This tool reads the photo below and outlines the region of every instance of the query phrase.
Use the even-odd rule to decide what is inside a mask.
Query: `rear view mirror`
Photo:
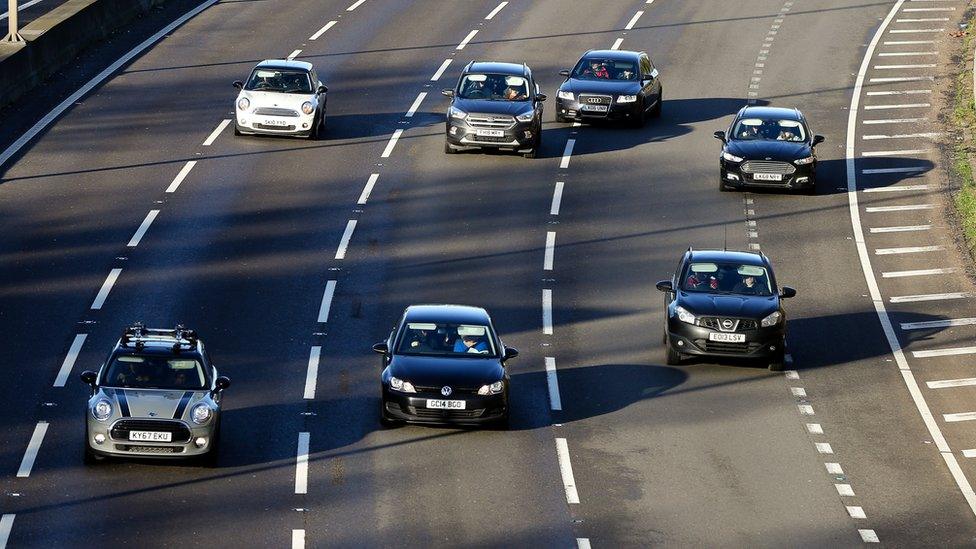
[[[790,298],[795,297],[797,292],[794,288],[787,286],[782,286],[780,293],[780,297],[785,299],[786,298]]]
[[[86,371],[81,372],[80,377],[81,381],[87,385],[91,386],[94,390],[97,379],[97,373],[86,369]]]
[[[441,93],[445,96],[451,98],[455,97],[454,96],[454,90],[452,89],[443,89]]]
[[[224,376],[219,376],[215,381],[215,388],[216,392],[220,392],[230,387],[232,381],[228,377]]]
[[[664,292],[669,292],[673,291],[673,283],[669,280],[664,280],[656,283],[656,287],[659,291]]]
[[[567,78],[570,76],[570,70],[568,69],[564,69],[559,71],[559,75],[563,76]]]
[[[389,353],[389,348],[387,342],[381,342],[373,345],[372,350],[377,353],[385,355]]]
[[[825,141],[825,137],[822,135],[814,135],[812,142],[812,146],[815,146]]]
[[[510,347],[505,347],[503,360],[507,360],[512,359],[518,356],[520,352],[516,348]]]
[[[243,89],[243,82],[238,80],[233,82],[233,87],[239,89]]]
[[[317,89],[317,92],[320,93],[325,93],[328,91],[328,87],[320,84]]]
[[[535,96],[535,100],[538,102],[543,102],[547,100],[547,95],[545,94],[540,93]]]
[[[726,135],[725,131],[720,130],[714,132],[713,136],[717,139],[721,140],[723,143],[726,142]]]

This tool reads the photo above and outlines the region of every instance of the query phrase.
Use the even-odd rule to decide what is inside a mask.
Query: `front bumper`
[[[761,327],[733,332],[726,332],[701,326],[688,324],[673,317],[668,319],[668,344],[679,353],[689,355],[740,358],[773,358],[783,353],[786,333],[786,323],[782,319],[777,326],[765,328]],[[740,343],[717,342],[709,341],[709,333],[735,333],[744,335],[744,342]]]
[[[143,423],[141,430],[152,430],[150,424],[154,418],[132,418],[118,419],[102,422],[94,419],[88,414],[86,437],[86,443],[90,451],[100,456],[111,457],[165,459],[187,459],[205,455],[210,451],[219,427],[219,413],[215,415],[206,425],[199,426],[191,422],[166,420],[166,424],[181,423],[190,436],[174,436],[174,442],[153,442],[131,441],[123,435],[128,431],[119,427],[126,420]],[[197,446],[195,441],[199,438],[206,438],[206,443],[202,446]],[[100,435],[105,439],[99,444],[95,439]]]
[[[244,112],[237,109],[235,123],[238,133],[249,134],[280,135],[307,135],[312,131],[316,118],[317,112],[307,115],[300,113],[298,117],[286,116],[257,115],[252,112]]]
[[[557,98],[556,105],[556,111],[558,115],[566,119],[578,121],[598,121],[602,120],[617,121],[636,119],[640,114],[641,107],[639,102],[623,103],[618,103],[615,99],[611,99],[607,112],[598,112],[588,111],[584,109],[579,100],[569,100]]]
[[[384,386],[382,410],[386,418],[413,423],[477,425],[505,420],[508,415],[508,391],[496,395],[484,396],[467,394],[450,396],[450,400],[464,400],[466,405],[464,410],[444,410],[427,408],[427,399],[445,400],[449,398],[436,393],[426,393],[406,394],[393,391]]]
[[[515,122],[510,128],[477,128],[470,125],[464,120],[450,118],[446,123],[446,139],[448,143],[456,148],[476,147],[481,148],[495,148],[515,150],[528,150],[533,148],[542,130],[541,125],[537,125],[534,121],[526,122]],[[479,129],[483,130],[487,129],[502,132],[501,136],[492,136],[478,135]]]
[[[802,189],[809,189],[815,187],[816,181],[816,161],[810,164],[796,166],[790,163],[783,162],[782,164],[789,164],[795,170],[791,173],[781,174],[783,180],[773,181],[757,179],[757,174],[755,170],[751,171],[742,170],[742,166],[748,162],[746,161],[739,163],[728,161],[720,157],[720,176],[722,181],[727,187],[742,188],[746,187],[791,189],[795,190]]]

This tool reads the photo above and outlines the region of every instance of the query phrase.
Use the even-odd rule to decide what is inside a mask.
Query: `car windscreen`
[[[312,93],[311,81],[308,73],[302,70],[273,69],[269,68],[256,68],[251,74],[244,89],[252,91],[265,91],[287,93]]]
[[[476,99],[500,101],[526,101],[530,98],[528,81],[524,77],[511,75],[470,73],[463,76],[458,88],[458,96],[463,99]]]
[[[143,388],[189,390],[202,390],[207,388],[203,367],[197,359],[190,357],[157,356],[149,355],[121,355],[114,358],[101,381],[105,386],[127,388]]]
[[[768,140],[798,142],[803,142],[807,140],[807,134],[802,122],[795,120],[752,118],[742,118],[736,124],[733,130],[732,138],[738,140]]]
[[[772,283],[765,267],[729,262],[694,262],[689,264],[682,278],[681,289],[688,292],[721,293],[744,295],[767,296],[772,295]]]
[[[573,78],[585,80],[637,81],[639,77],[639,72],[636,65],[633,61],[596,58],[584,58],[579,61],[572,74]]]
[[[494,341],[488,326],[480,325],[428,322],[407,322],[399,342],[398,353],[408,355],[441,356],[474,357],[498,357]]]

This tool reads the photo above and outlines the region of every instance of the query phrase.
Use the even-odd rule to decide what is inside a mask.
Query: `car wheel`
[[[555,116],[555,121],[558,123],[566,123],[570,121],[565,117],[560,114],[557,113]]]
[[[445,140],[444,146],[444,150],[445,154],[456,154],[457,150],[449,143]]]
[[[506,412],[504,416],[495,422],[495,427],[500,430],[508,430],[510,427],[510,413]]]
[[[724,181],[720,178],[719,183],[719,188],[720,192],[728,192],[732,190],[726,185]]]
[[[86,430],[84,442],[84,457],[83,461],[85,465],[95,465],[101,463],[106,459],[104,457],[99,455],[92,451],[88,443],[88,435]]]
[[[645,110],[641,109],[637,115],[631,120],[631,127],[637,129],[644,127],[646,122],[647,114]]]
[[[218,424],[212,437],[209,451],[200,458],[200,462],[204,467],[213,468],[218,467],[221,430],[220,425]]]
[[[538,157],[538,155],[541,145],[542,141],[540,132],[535,140],[534,140],[532,149],[528,152],[524,152],[523,155],[524,158],[534,159]]]
[[[785,358],[783,352],[780,352],[769,359],[768,366],[768,370],[775,372],[780,372],[784,370],[785,362]]]
[[[383,427],[388,428],[396,428],[402,426],[402,422],[388,417],[385,410],[385,404],[381,399],[380,414],[380,422]]]
[[[809,186],[802,189],[802,193],[806,195],[814,196],[817,195],[817,191],[816,184],[814,181],[813,184],[809,185]]]
[[[239,126],[235,123],[234,131],[234,135],[237,136],[241,136],[243,135],[241,131],[240,130]]]
[[[666,351],[666,365],[680,365],[683,358],[682,354],[674,350],[670,343],[665,343]]]
[[[663,103],[663,92],[659,97],[658,102],[652,110],[650,114],[651,118],[660,118],[662,113]]]
[[[313,120],[312,128],[308,131],[307,139],[311,141],[317,140],[319,136],[320,123],[317,115]]]

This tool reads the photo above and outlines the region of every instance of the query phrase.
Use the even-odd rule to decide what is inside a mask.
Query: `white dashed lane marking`
[[[309,40],[314,41],[321,37],[321,36],[335,25],[338,21],[332,20],[327,23],[320,29],[317,32],[310,36]]]
[[[823,428],[822,428],[821,424],[815,423],[807,423],[806,425],[807,433],[820,435],[824,434]]]
[[[899,278],[921,276],[929,276],[950,274],[956,271],[952,268],[937,268],[935,269],[925,269],[901,271],[883,272],[882,275],[883,278]]]
[[[568,139],[561,160],[560,165],[560,169],[564,169],[568,168],[572,155],[576,140],[574,139]]]
[[[346,9],[347,12],[351,12],[358,8],[360,6],[366,1],[364,0],[357,0]]]
[[[305,549],[305,541],[306,535],[304,529],[292,529],[292,543],[291,545],[292,549]]]
[[[295,494],[307,494],[308,486],[308,459],[310,439],[310,432],[299,432],[298,439],[296,459]]]
[[[923,294],[900,296],[895,296],[890,298],[890,303],[905,303],[914,302],[937,301],[944,300],[963,299],[973,297],[973,294],[969,292],[951,292],[949,293]]]
[[[553,269],[555,240],[556,234],[554,231],[547,232],[545,247],[543,270],[552,271]]]
[[[837,475],[844,475],[844,472],[840,464],[835,462],[828,462],[824,464],[828,474]]]
[[[413,117],[419,107],[427,95],[427,92],[421,92],[418,96],[405,114],[407,118]]]
[[[543,320],[543,333],[546,335],[553,335],[552,300],[552,289],[542,289],[542,306],[543,310],[542,314]]]
[[[860,506],[845,506],[851,518],[860,519],[865,519],[866,516],[863,510]]]
[[[306,380],[303,397],[307,400],[315,399],[315,394],[317,382],[317,377],[321,353],[321,346],[313,346],[310,351],[310,355],[308,360]]]
[[[552,410],[557,411],[562,410],[561,403],[561,399],[558,384],[558,380],[556,366],[556,361],[554,357],[545,357],[545,368],[547,376],[548,389],[550,400],[550,406]]]
[[[933,225],[915,225],[911,226],[895,226],[871,228],[868,230],[872,233],[883,233],[906,232],[925,231],[931,229]]]
[[[15,514],[4,514],[0,519],[0,549],[6,548],[15,518]]]
[[[402,129],[396,129],[393,133],[389,141],[381,155],[381,158],[389,158],[393,151],[398,141],[404,130]]]
[[[904,330],[927,329],[966,326],[971,326],[976,325],[976,318],[970,318],[965,318],[930,321],[926,321],[906,323],[901,323],[900,327]]]
[[[88,334],[76,334],[63,361],[54,383],[54,387],[64,387],[70,375],[72,369],[86,340]]]
[[[297,49],[287,56],[287,60],[292,60],[301,54],[302,50],[301,49]]]
[[[968,386],[976,386],[976,378],[964,378],[960,379],[944,380],[930,381],[925,384],[931,389],[935,389],[952,388]]]
[[[507,6],[508,1],[503,1],[490,12],[485,18],[485,20],[492,20],[501,10]]]
[[[126,247],[137,247],[141,240],[145,235],[149,228],[160,212],[160,210],[150,210],[145,218],[131,238]]]
[[[834,485],[837,491],[839,496],[848,497],[854,497],[855,494],[852,488],[849,484],[838,484],[840,483]]]
[[[357,220],[349,220],[340,241],[335,257],[336,260],[340,260],[344,259],[348,248],[348,246],[354,231],[357,224]]]
[[[358,205],[365,205],[379,177],[379,173],[373,173],[369,177],[365,186],[357,202]]]
[[[831,446],[829,443],[819,442],[815,443],[815,447],[819,454],[834,454]]]
[[[328,322],[331,307],[337,282],[336,280],[329,280],[326,285],[323,296],[318,315],[317,320],[318,323],[324,323]]]
[[[626,30],[632,30],[635,25],[640,18],[644,13],[643,11],[637,11],[630,21],[627,24],[624,28]]]
[[[122,271],[122,268],[113,268],[110,272],[104,282],[90,307],[93,310],[100,310],[104,304],[109,294]]]
[[[577,538],[577,549],[591,549],[591,546],[589,538]],[[651,0],[647,2],[650,3]]]
[[[29,477],[49,425],[46,421],[41,421],[37,423],[33,432],[26,451],[16,475],[19,479]]]
[[[232,120],[230,119],[223,119],[217,126],[206,139],[202,144],[202,146],[212,146],[212,145],[220,134],[225,130]]]
[[[462,50],[475,36],[480,31],[477,29],[471,31],[456,47],[456,50]]]
[[[453,59],[445,59],[444,61],[431,78],[430,81],[437,81],[443,74],[451,63],[452,63]]]
[[[624,39],[622,38],[617,38],[613,44],[610,49],[613,50],[618,50],[622,44]]]
[[[556,442],[558,461],[568,504],[576,504],[580,503],[579,497],[573,473],[567,440],[564,438],[555,438]]]
[[[960,347],[958,348],[948,348],[919,351],[913,351],[912,354],[915,358],[927,358],[976,354],[976,347]]]
[[[858,531],[860,536],[863,542],[868,543],[879,543],[879,539],[877,535],[873,529],[859,529]]]
[[[174,193],[178,189],[180,185],[197,163],[197,161],[188,161],[178,173],[165,192],[168,193]]]
[[[934,246],[920,246],[908,247],[886,248],[879,248],[875,250],[875,255],[894,255],[918,253],[925,253],[945,250],[943,246],[936,245]]]
[[[555,183],[555,185],[550,211],[550,215],[558,215],[560,209],[564,184],[564,182],[560,181]]]

